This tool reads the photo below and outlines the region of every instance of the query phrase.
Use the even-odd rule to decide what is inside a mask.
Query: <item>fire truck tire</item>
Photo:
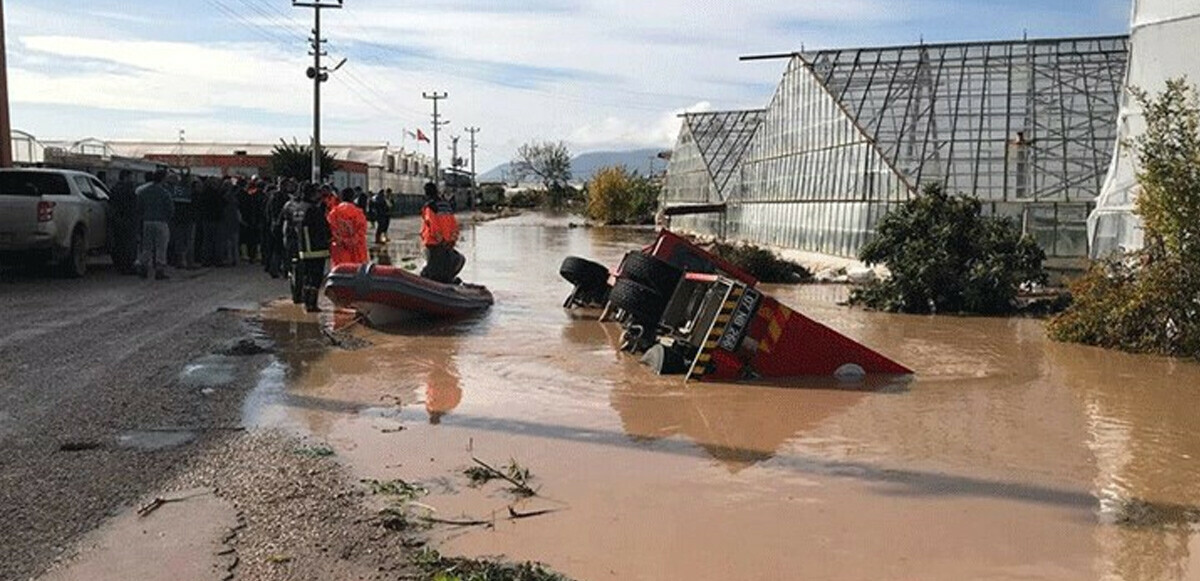
[[[601,264],[575,256],[568,256],[562,263],[559,274],[565,279],[575,285],[586,288],[592,288],[602,285],[607,285],[609,274],[608,268]]]
[[[635,321],[645,324],[655,324],[660,320],[666,307],[667,299],[654,289],[628,278],[619,278],[611,291],[609,298],[610,303],[628,313]]]
[[[621,266],[620,275],[653,289],[663,296],[669,298],[674,292],[680,280],[683,276],[683,271],[670,264],[655,257],[639,252],[632,252],[627,254]]]

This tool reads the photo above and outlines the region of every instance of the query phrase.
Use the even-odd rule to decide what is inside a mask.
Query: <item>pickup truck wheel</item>
[[[601,264],[575,256],[567,256],[560,267],[560,275],[565,279],[575,285],[585,288],[592,288],[603,285],[607,285],[609,274],[608,268]]]
[[[649,325],[656,325],[661,318],[666,307],[667,299],[654,289],[627,278],[619,278],[612,289],[609,298],[610,303],[626,312],[638,323]]]
[[[62,259],[58,266],[61,274],[65,277],[70,278],[81,278],[86,274],[87,260],[87,254],[85,233],[82,229],[76,228],[72,234],[69,252],[67,256]]]
[[[653,289],[663,296],[668,298],[672,296],[683,274],[682,270],[653,256],[639,252],[630,252],[625,257],[620,268],[620,276],[627,278]]]

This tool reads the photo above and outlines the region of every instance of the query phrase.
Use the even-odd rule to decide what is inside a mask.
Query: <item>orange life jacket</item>
[[[451,206],[447,202],[439,201],[426,204],[422,211],[422,220],[421,239],[425,247],[446,246],[452,247],[457,243],[459,236],[459,227]]]
[[[363,212],[351,202],[342,202],[332,211],[327,216],[331,231],[332,242],[331,253],[333,265],[348,264],[361,264],[369,261],[369,255],[366,242],[367,230],[367,221]]]

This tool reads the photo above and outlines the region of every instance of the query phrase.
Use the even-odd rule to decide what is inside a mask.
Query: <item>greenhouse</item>
[[[855,256],[883,215],[930,183],[941,183],[950,191],[978,196],[988,212],[1012,217],[1054,257],[1075,258],[1087,256],[1087,221],[1112,159],[1128,51],[1127,36],[1002,42],[942,44],[818,51],[750,58],[788,59],[787,70],[766,111],[687,114],[669,168],[664,200],[667,207],[724,203],[722,214],[677,217],[675,226],[775,246],[846,257]]]
[[[1168,79],[1186,77],[1193,83],[1200,81],[1200,62],[1190,50],[1179,50],[1200,38],[1200,0],[1137,0],[1134,5],[1130,59],[1125,86],[1141,88],[1153,94],[1164,89]],[[1143,244],[1141,225],[1134,212],[1137,190],[1136,171],[1130,145],[1145,129],[1145,123],[1131,94],[1126,93],[1123,97],[1118,126],[1117,151],[1098,203],[1089,223],[1093,257],[1103,257],[1115,251],[1140,249]]]

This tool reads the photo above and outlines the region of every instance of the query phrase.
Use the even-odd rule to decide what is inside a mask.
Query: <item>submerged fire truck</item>
[[[616,270],[579,257],[566,257],[559,273],[575,287],[563,306],[570,308],[592,307],[605,309],[600,320],[612,318],[624,325],[622,349],[638,355],[659,374],[684,374],[687,381],[735,382],[807,377],[863,378],[868,375],[912,375],[912,370],[785,306],[759,288],[755,277],[665,229],[652,246],[627,254]]]

